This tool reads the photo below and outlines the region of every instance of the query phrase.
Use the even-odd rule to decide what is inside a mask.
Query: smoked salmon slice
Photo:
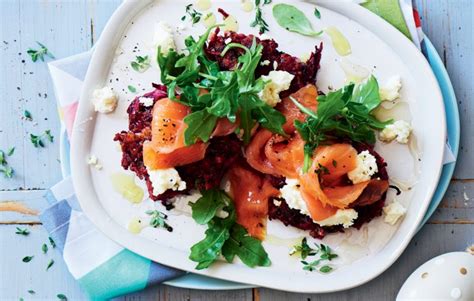
[[[187,126],[182,119],[190,113],[189,107],[166,98],[156,101],[153,110],[153,114],[151,127],[152,129],[152,140],[144,142],[143,149],[143,158],[145,166],[152,170],[157,169],[162,169],[189,164],[203,159],[205,155],[207,144],[199,142],[189,146],[185,146],[184,139],[184,132]]]
[[[293,102],[289,97],[285,97],[282,101],[276,108],[278,110],[286,117],[286,121],[283,127],[286,133],[291,133],[295,131],[294,121],[298,120],[303,122],[306,118],[306,116]],[[316,86],[309,84],[296,92],[290,95],[292,97],[298,101],[299,103],[313,111],[316,111],[317,107],[317,100],[318,92]]]
[[[231,187],[231,193],[236,211],[238,223],[247,229],[249,235],[258,239],[263,240],[266,234],[266,224],[268,213],[268,202],[269,198],[279,196],[279,191],[271,185],[269,181],[250,169],[237,164],[228,171],[228,177]]]

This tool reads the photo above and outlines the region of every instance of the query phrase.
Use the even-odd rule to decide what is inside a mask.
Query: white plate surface
[[[133,84],[141,92],[151,90],[151,82],[159,82],[159,72],[155,67],[142,74],[130,70],[129,65],[134,56],[149,54],[155,21],[167,21],[176,28],[186,3],[173,0],[153,1],[125,1],[114,14],[104,30],[94,53],[84,86],[72,139],[72,173],[77,195],[84,211],[100,230],[114,240],[138,254],[167,265],[212,277],[284,290],[302,292],[330,292],[354,287],[374,278],[390,266],[401,254],[411,239],[428,206],[440,174],[446,128],[444,109],[438,85],[426,60],[408,40],[392,27],[363,9],[353,6],[349,15],[354,19],[364,19],[367,28],[332,10],[320,7],[322,20],[312,17],[314,28],[335,26],[348,38],[353,52],[346,59],[371,71],[382,83],[394,75],[400,75],[403,81],[402,100],[407,102],[409,110],[399,116],[405,119],[411,118],[421,160],[417,160],[407,146],[395,144],[377,145],[377,149],[386,159],[390,176],[400,182],[408,183],[411,189],[396,198],[408,208],[407,216],[397,226],[389,226],[378,217],[358,231],[353,229],[342,234],[328,235],[323,242],[332,246],[341,257],[333,263],[337,270],[327,275],[302,271],[299,260],[288,256],[288,248],[306,233],[292,228],[285,228],[280,222],[270,222],[268,226],[269,238],[263,243],[273,262],[272,267],[251,269],[237,261],[233,264],[216,263],[210,269],[199,271],[194,270],[195,263],[188,259],[190,246],[203,237],[204,228],[197,225],[188,215],[177,212],[171,214],[170,221],[175,230],[171,233],[158,229],[146,228],[137,236],[126,230],[127,222],[136,217],[145,217],[144,210],[156,208],[164,210],[162,206],[147,199],[137,205],[130,204],[113,189],[110,177],[112,173],[123,172],[120,165],[121,154],[113,140],[114,133],[127,128],[126,108],[133,96],[126,87]],[[319,88],[325,92],[329,86],[337,88],[343,86],[345,76],[340,66],[341,59],[334,50],[327,36],[317,39],[286,32],[277,26],[268,8],[265,12],[271,29],[270,36],[276,37],[281,49],[297,56],[307,54],[322,40],[325,46],[318,81]],[[89,100],[93,90],[104,85],[112,86],[120,97],[120,103],[115,113],[107,115],[96,115]],[[248,24],[252,15],[241,10],[239,1],[213,1],[212,12],[221,6],[239,20],[241,33],[256,33]],[[182,47],[184,37],[190,34],[198,35],[204,31],[202,25],[188,27],[175,37],[178,47]],[[86,164],[86,156],[96,154],[105,169],[97,171]],[[311,17],[315,4],[292,1]],[[338,4],[329,3],[324,5],[345,12]],[[394,193],[389,193],[388,202],[395,198]]]

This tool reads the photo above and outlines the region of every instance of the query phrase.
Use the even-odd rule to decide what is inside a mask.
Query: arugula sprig
[[[378,82],[372,75],[367,81],[357,86],[352,83],[336,91],[324,95],[318,96],[318,107],[316,113],[303,106],[296,99],[289,97],[302,112],[308,115],[304,122],[296,120],[294,125],[305,142],[304,151],[305,157],[303,171],[308,171],[311,163],[311,159],[315,149],[320,145],[335,139],[347,138],[353,141],[374,144],[376,140],[374,130],[382,130],[388,124],[392,123],[392,120],[382,122],[376,119],[371,113],[381,102],[378,90]]]
[[[199,140],[206,142],[208,141],[219,118],[225,118],[234,123],[240,116],[240,128],[243,133],[244,142],[248,143],[250,139],[250,131],[257,121],[264,127],[275,133],[286,135],[282,128],[285,118],[281,113],[260,100],[258,93],[264,88],[265,82],[261,79],[255,79],[255,71],[261,59],[263,46],[257,44],[255,40],[250,48],[236,43],[229,43],[220,55],[225,55],[231,48],[238,48],[243,49],[243,54],[239,56],[237,69],[230,71],[221,71],[217,63],[209,60],[206,56],[203,49],[208,36],[213,27],[211,27],[197,41],[192,37],[188,37],[185,41],[188,54],[180,54],[172,50],[166,56],[158,49],[157,61],[161,71],[161,81],[168,86],[168,97],[173,100],[189,106],[192,111],[184,120],[188,126],[184,134],[186,146],[192,144]],[[179,98],[175,95],[178,88],[181,92]],[[201,93],[202,89],[210,93]]]
[[[55,58],[53,54],[50,52],[49,51],[46,46],[41,43],[37,41],[36,43],[40,46],[40,49],[38,50],[30,48],[27,50],[27,54],[30,55],[31,58],[33,62],[35,62],[39,59],[44,62],[45,58],[43,57],[47,56],[53,59]]]
[[[235,256],[239,257],[243,263],[250,267],[261,266],[269,266],[271,262],[261,243],[258,239],[249,236],[245,228],[236,223],[236,212],[232,201],[228,195],[222,190],[213,189],[202,192],[202,197],[193,204],[190,204],[192,208],[192,218],[199,224],[206,224],[208,228],[205,232],[205,238],[191,247],[190,259],[198,263],[195,269],[204,269],[210,266],[221,255],[230,263],[234,260]],[[219,211],[224,211],[227,217],[220,217]]]
[[[308,245],[306,237],[302,239],[301,245],[295,245],[289,255],[299,255],[303,259],[301,262],[303,265],[303,270],[310,271],[318,270],[322,273],[328,273],[332,271],[333,267],[329,265],[319,266],[325,261],[330,261],[338,256],[337,254],[333,253],[329,246],[322,244],[319,245],[315,243],[314,245],[315,247],[314,249]],[[305,260],[308,257],[318,255],[319,253],[319,258],[313,261],[309,262]]]

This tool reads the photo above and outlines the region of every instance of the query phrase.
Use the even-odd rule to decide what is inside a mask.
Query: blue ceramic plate
[[[457,156],[459,147],[460,135],[460,126],[459,113],[456,99],[452,85],[448,74],[436,50],[428,38],[425,37],[424,43],[425,43],[423,51],[429,62],[437,79],[442,92],[446,114],[448,142],[456,158]],[[191,289],[216,290],[226,290],[250,288],[255,286],[216,279],[193,274],[187,275],[164,283],[172,286]],[[437,189],[424,218],[421,223],[418,230],[426,223],[440,203],[449,185],[455,166],[455,162],[444,165]],[[65,129],[63,127],[60,138],[60,151],[62,174],[64,178],[70,175],[70,148]]]

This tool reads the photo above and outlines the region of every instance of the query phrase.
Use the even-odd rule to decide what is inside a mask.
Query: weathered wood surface
[[[0,4],[0,67],[0,149],[16,146],[15,154],[8,160],[16,173],[13,179],[7,180],[0,176],[0,209],[8,201],[18,202],[33,210],[40,211],[48,205],[41,197],[45,190],[61,178],[58,143],[49,144],[43,149],[35,149],[29,141],[29,133],[38,134],[49,128],[56,137],[59,131],[59,124],[54,96],[46,65],[42,63],[33,64],[26,53],[27,48],[36,46],[35,41],[43,42],[58,59],[90,49],[120,0],[90,0],[50,1],[2,0]],[[464,249],[470,243],[474,243],[474,157],[472,153],[474,145],[474,122],[471,116],[474,112],[474,105],[470,98],[474,95],[473,75],[474,65],[473,18],[474,2],[469,0],[415,0],[423,20],[423,27],[445,62],[456,92],[461,115],[462,133],[460,156],[453,181],[442,203],[426,226],[417,235],[401,258],[383,275],[361,287],[340,293],[320,295],[295,294],[260,288],[235,291],[214,292],[182,289],[161,286],[120,298],[116,300],[355,300],[389,300],[393,299],[404,280],[416,267],[430,258],[442,253]],[[21,297],[28,299],[55,300],[58,293],[64,293],[71,300],[81,300],[86,298],[56,252],[52,249],[45,256],[41,251],[41,245],[47,241],[47,234],[42,228],[36,215],[0,212],[0,300],[17,300]],[[17,226],[31,230],[30,236],[24,237],[14,233]],[[33,122],[22,119],[24,110],[30,111],[33,116]],[[21,258],[28,255],[36,255],[29,264],[22,263]],[[47,273],[45,269],[50,259],[55,259],[55,264]],[[35,296],[28,293],[29,289],[36,291]]]

